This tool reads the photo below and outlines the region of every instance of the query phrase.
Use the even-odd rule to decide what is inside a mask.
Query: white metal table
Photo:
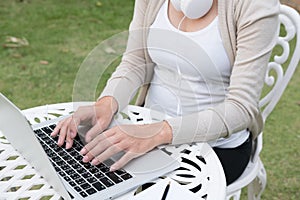
[[[224,173],[221,165],[216,155],[210,146],[206,143],[197,143],[193,144],[186,144],[178,146],[161,146],[160,148],[173,157],[179,160],[181,164],[180,168],[168,174],[167,177],[178,182],[183,190],[189,190],[196,194],[201,199],[211,200],[220,199],[225,199],[226,193],[226,183]],[[35,170],[10,144],[0,131],[0,200],[5,199],[54,199],[60,199],[60,197],[52,188]],[[60,116],[69,114],[82,105],[91,104],[82,102],[83,103],[64,103],[48,105],[33,108],[22,111],[31,124],[35,124],[47,120],[56,118]],[[159,120],[162,116],[152,111],[150,115],[148,109],[134,106],[128,106],[121,115],[117,116],[135,123],[145,123]],[[142,186],[118,198],[118,200],[130,199],[138,192],[146,188]],[[143,186],[152,185],[164,179],[166,177],[161,177]]]

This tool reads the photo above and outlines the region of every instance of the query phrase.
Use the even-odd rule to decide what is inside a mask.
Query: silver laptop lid
[[[48,158],[38,141],[33,133],[32,129],[26,119],[18,108],[8,100],[5,96],[0,93],[0,129],[12,145],[29,163],[33,165],[39,174],[43,176],[48,183],[65,199],[70,199],[68,194]]]

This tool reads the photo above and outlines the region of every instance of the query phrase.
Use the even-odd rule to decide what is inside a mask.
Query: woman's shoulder
[[[226,0],[224,1],[231,2],[236,6],[237,10],[238,8],[243,9],[249,10],[260,9],[268,9],[277,8],[280,2],[278,1],[280,0],[269,0],[265,1],[261,0]]]
[[[237,22],[241,20],[244,21],[253,21],[259,18],[266,18],[272,17],[276,18],[276,17],[279,12],[279,7],[280,3],[279,0],[269,0],[265,1],[261,0],[219,0],[219,4],[221,1],[222,3],[226,8],[222,8],[226,10],[227,16],[228,18],[228,14],[232,17],[233,17],[235,22]]]

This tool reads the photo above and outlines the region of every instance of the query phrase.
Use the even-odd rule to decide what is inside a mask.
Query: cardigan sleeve
[[[225,100],[220,104],[203,111],[185,116],[167,119],[173,131],[173,144],[207,141],[217,139],[221,137],[230,137],[231,134],[245,129],[249,129],[254,138],[260,133],[263,126],[263,122],[258,105],[262,89],[267,68],[267,64],[270,58],[271,52],[276,42],[276,34],[278,31],[278,22],[279,4],[278,0],[270,0],[266,1],[256,0],[245,0],[243,1],[235,0],[235,8],[232,14],[235,20],[236,26],[236,41],[235,56],[227,94]]]
[[[126,50],[119,65],[108,81],[105,87],[100,96],[100,98],[106,96],[113,96],[118,103],[118,110],[122,110],[131,100],[135,95],[140,86],[142,86],[148,80],[151,73],[148,73],[148,71],[153,71],[153,66],[150,64],[146,64],[145,51],[144,35],[145,31],[144,22],[145,15],[148,5],[146,0],[136,0],[135,3],[133,18],[130,24],[129,30]]]

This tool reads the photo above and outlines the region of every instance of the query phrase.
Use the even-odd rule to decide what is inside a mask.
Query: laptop
[[[83,146],[79,138],[76,138],[73,147],[68,150],[56,145],[57,138],[49,137],[56,124],[61,118],[44,122],[36,125],[30,126],[26,119],[18,108],[3,95],[0,92],[0,130],[12,145],[37,171],[64,199],[85,199],[90,200],[95,199],[100,200],[113,199],[141,185],[178,168],[180,163],[161,150],[157,148],[131,161],[121,169],[114,172],[109,172],[109,168],[116,159],[120,158],[121,154],[116,155],[100,164],[96,166],[82,162],[82,157],[79,152]]]

